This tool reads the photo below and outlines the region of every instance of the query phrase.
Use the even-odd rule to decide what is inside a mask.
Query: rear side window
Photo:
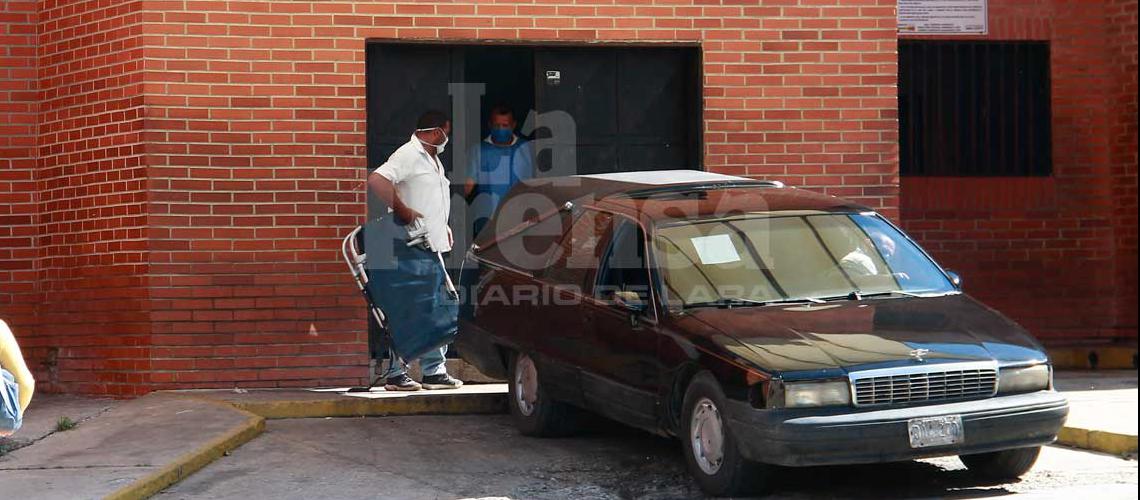
[[[544,276],[547,281],[586,293],[587,283],[590,273],[598,267],[600,245],[612,224],[613,219],[612,215],[587,209],[577,220],[561,241]]]
[[[504,231],[502,238],[478,252],[480,256],[500,265],[528,272],[533,272],[543,269],[550,260],[560,241],[573,219],[572,214],[566,211],[559,211],[555,213],[540,214],[547,216],[534,222],[524,222],[514,229],[518,231]]]
[[[599,272],[594,296],[603,301],[612,301],[616,292],[635,292],[642,303],[648,303],[650,299],[649,278],[645,260],[645,243],[644,234],[638,225],[626,219],[620,219],[609,247],[609,251]]]

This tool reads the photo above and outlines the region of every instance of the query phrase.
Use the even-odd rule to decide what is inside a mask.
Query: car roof
[[[871,211],[868,207],[833,196],[787,187],[783,183],[693,170],[660,170],[541,178],[531,179],[518,183],[503,201],[522,195],[539,195],[551,201],[555,207],[561,207],[568,203],[575,205],[593,205],[635,217],[658,221],[708,217],[728,213],[817,212],[856,212]]]
[[[621,172],[572,176],[585,179],[593,179],[618,183],[664,186],[677,185],[700,182],[731,181],[746,181],[750,179],[741,177],[695,170],[655,170],[653,171],[643,171]]]

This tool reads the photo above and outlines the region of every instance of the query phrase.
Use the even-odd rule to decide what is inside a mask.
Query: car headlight
[[[849,405],[851,401],[850,389],[847,381],[830,381],[826,382],[787,382],[784,387],[785,397],[785,408],[796,408],[830,406],[840,406]]]
[[[1009,368],[1000,368],[998,376],[998,393],[1012,393],[1031,392],[1051,388],[1051,369],[1049,365],[1041,364],[1027,367]]]

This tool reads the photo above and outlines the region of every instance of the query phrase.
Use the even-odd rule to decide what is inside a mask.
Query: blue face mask
[[[494,143],[505,144],[510,142],[513,136],[513,130],[506,128],[492,128],[490,134],[491,138]]]

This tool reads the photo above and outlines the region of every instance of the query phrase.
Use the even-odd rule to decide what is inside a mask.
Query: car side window
[[[549,282],[572,289],[581,293],[587,293],[587,280],[592,272],[598,268],[599,250],[598,245],[602,241],[613,220],[613,215],[592,210],[585,210],[562,239],[560,246],[555,250],[551,262],[543,276]]]
[[[519,223],[512,225],[506,224],[507,219],[501,216],[493,221],[506,227],[490,227],[480,237],[490,241],[476,242],[484,245],[476,251],[483,258],[496,264],[521,270],[530,273],[544,269],[573,219],[571,211],[560,210],[555,213],[540,214],[533,210],[528,210],[517,217]]]
[[[595,298],[607,302],[613,302],[617,294],[624,293],[626,303],[650,304],[650,281],[646,263],[644,231],[633,221],[623,218],[619,218],[606,254],[598,273],[597,283],[594,290]]]

